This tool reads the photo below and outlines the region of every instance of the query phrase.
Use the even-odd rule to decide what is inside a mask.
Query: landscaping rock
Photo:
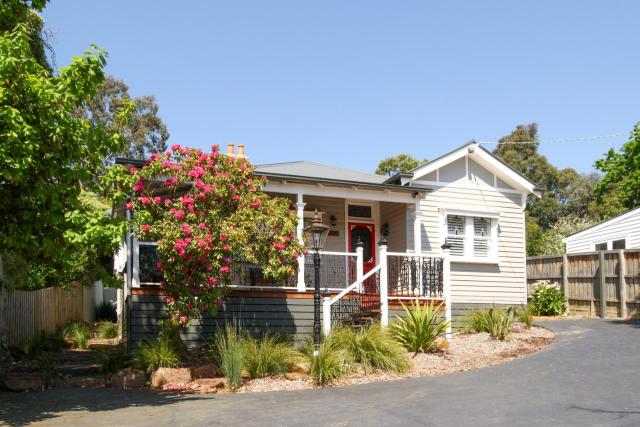
[[[213,389],[223,389],[227,387],[227,382],[225,378],[202,378],[194,380],[194,383],[202,387]]]
[[[209,365],[198,366],[200,367],[191,368],[191,376],[193,379],[206,378],[213,378],[216,376],[217,372],[216,366],[213,364],[207,364]]]
[[[4,381],[5,388],[12,391],[41,390],[47,388],[47,378],[43,374],[35,373],[14,372],[9,374],[8,373]]]
[[[307,380],[310,378],[308,374],[299,372],[291,372],[285,374],[285,378],[292,381]]]
[[[163,385],[168,384],[175,384],[186,383],[191,380],[191,373],[190,369],[186,368],[160,368],[152,374],[151,379],[151,384],[152,388],[162,388]]]
[[[438,351],[445,353],[448,351],[449,347],[449,341],[443,338],[440,338],[436,340],[435,346]]]
[[[136,389],[143,388],[145,385],[146,376],[144,371],[132,368],[127,368],[120,371],[113,376],[112,381],[112,387],[116,388],[129,389]]]

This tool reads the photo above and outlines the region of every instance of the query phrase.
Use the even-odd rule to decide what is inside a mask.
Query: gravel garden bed
[[[403,378],[436,375],[465,371],[502,363],[540,351],[554,342],[554,334],[545,328],[535,327],[528,329],[516,323],[513,327],[510,338],[504,341],[494,340],[486,333],[455,334],[445,350],[446,345],[440,345],[441,350],[431,353],[408,354],[412,364],[411,370],[401,374],[377,370],[366,372],[360,368],[329,384],[328,386],[344,386],[394,380]],[[253,379],[245,378],[241,387],[235,391],[241,393],[310,389],[319,387],[303,372],[302,366],[298,371],[281,376]],[[180,391],[194,393],[228,392],[222,378],[213,380],[196,380],[184,383],[169,383],[162,386],[164,390]]]

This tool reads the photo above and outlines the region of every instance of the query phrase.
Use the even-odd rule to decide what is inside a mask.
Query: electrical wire
[[[604,135],[572,138],[552,140],[523,141],[475,141],[479,144],[529,144],[552,143],[561,143],[581,141],[596,140],[609,139],[622,136],[628,136],[630,132],[623,132],[619,133]]]

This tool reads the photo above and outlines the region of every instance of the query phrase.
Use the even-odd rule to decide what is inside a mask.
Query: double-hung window
[[[470,215],[446,214],[446,241],[451,246],[450,253],[453,258],[483,261],[494,261],[497,257],[497,217],[491,217]]]

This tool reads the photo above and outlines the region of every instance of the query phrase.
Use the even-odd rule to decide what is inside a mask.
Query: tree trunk
[[[2,258],[0,254],[0,388],[4,388],[4,380],[12,365],[13,360],[8,343],[8,328],[6,314],[8,310],[8,292],[5,286],[3,286],[3,273]]]

